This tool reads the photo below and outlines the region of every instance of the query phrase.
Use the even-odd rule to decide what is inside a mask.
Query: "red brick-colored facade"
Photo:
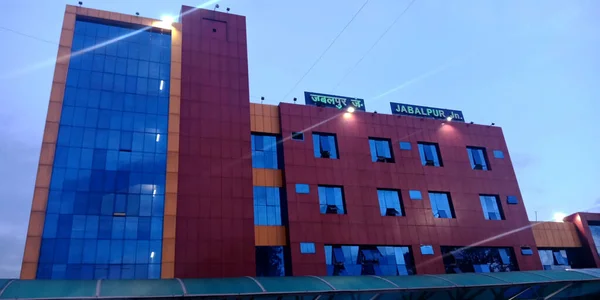
[[[505,199],[510,194],[522,199],[501,129],[497,127],[454,122],[443,125],[441,121],[370,113],[355,113],[346,117],[337,109],[285,104],[281,103],[280,110],[282,128],[289,221],[289,231],[294,275],[326,275],[324,244],[411,245],[417,270],[421,274],[444,273],[444,266],[439,253],[439,246],[465,246],[469,245],[513,247],[520,270],[533,270],[542,268],[538,256],[521,256],[520,246],[528,246],[535,250],[535,242],[523,202],[516,205],[507,205]],[[343,185],[347,215],[324,215],[319,213],[317,185]],[[400,189],[406,217],[381,217],[379,210],[376,188]],[[311,131],[336,133],[340,159],[334,160],[314,158]],[[456,215],[455,219],[435,219],[432,214],[427,191],[442,191],[450,193]],[[368,137],[391,138],[395,163],[371,163]],[[485,221],[478,194],[495,194],[500,196],[505,217],[502,221]],[[438,142],[443,162],[443,168],[421,166],[417,142]],[[472,170],[465,146],[486,147],[492,171]],[[316,242],[316,255],[300,254],[299,242]],[[295,193],[295,183],[309,183],[312,191],[307,195]],[[435,256],[421,256],[419,249],[420,244],[434,245]],[[287,139],[292,133],[307,129],[304,142]],[[424,200],[410,200],[408,190],[420,190]],[[505,159],[494,159],[490,151],[498,149],[506,154]],[[412,151],[400,150],[399,141],[412,142]],[[517,232],[503,236],[501,235],[512,230]]]
[[[180,145],[175,254],[175,277],[211,277],[255,275],[254,251],[254,236],[250,134],[250,112],[245,17],[184,6],[182,10],[182,63]]]

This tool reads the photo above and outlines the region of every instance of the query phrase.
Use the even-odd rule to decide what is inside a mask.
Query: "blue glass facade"
[[[136,34],[72,57],[70,61],[58,136],[37,274],[37,279],[131,279],[160,278],[166,165],[171,43],[170,33],[141,31]],[[136,29],[77,20],[73,41],[72,53],[133,33]]]

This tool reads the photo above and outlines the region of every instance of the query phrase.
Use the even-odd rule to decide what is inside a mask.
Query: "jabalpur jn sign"
[[[444,109],[406,104],[400,103],[396,103],[390,102],[392,114],[397,115],[404,115],[409,116],[429,118],[438,119],[446,119],[449,117],[451,117],[453,121],[460,121],[464,122],[464,117],[462,112],[457,110]]]

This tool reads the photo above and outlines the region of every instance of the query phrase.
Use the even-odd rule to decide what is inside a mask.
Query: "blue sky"
[[[522,0],[417,0],[358,65],[352,68],[408,4],[411,0],[371,0],[310,73],[289,93],[292,88],[366,0],[333,0],[325,1],[221,0],[221,10],[231,6],[231,12],[247,16],[251,100],[257,103],[262,95],[270,105],[303,97],[304,90],[364,98],[368,110],[389,113],[389,101],[463,110],[466,120],[484,124],[495,123],[503,128],[530,219],[549,220],[556,211],[568,213],[590,209],[600,202],[600,193],[593,188],[600,178],[598,115],[600,111],[600,40],[600,21],[595,14],[600,8],[598,1]],[[47,64],[23,74],[18,71],[55,58],[65,4],[76,4],[76,0],[4,0],[0,31],[3,46],[0,50],[0,128],[0,191],[0,277],[18,277],[54,64]],[[182,4],[193,6],[206,2],[195,0],[85,0],[83,6],[157,18],[164,14],[177,14]],[[36,39],[11,32],[7,28],[36,37]]]

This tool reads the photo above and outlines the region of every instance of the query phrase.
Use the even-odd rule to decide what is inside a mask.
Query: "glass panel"
[[[411,150],[412,148],[411,143],[409,142],[400,142],[400,149],[403,150]]]
[[[161,255],[157,255],[152,262],[159,267],[149,268],[147,248],[151,238],[161,241],[163,218],[149,219],[155,209],[160,217],[164,208],[164,198],[168,113],[168,96],[158,97],[158,81],[146,79],[152,74],[161,79],[165,87],[169,88],[170,66],[170,43],[154,45],[151,41],[161,39],[169,34],[147,31],[139,34],[148,38],[130,37],[72,58],[69,67],[60,123],[55,160],[50,186],[47,213],[40,256],[40,278],[55,279],[96,279],[155,278],[160,272]],[[73,51],[90,47],[133,30],[115,25],[101,25],[79,20],[76,24],[73,40]],[[160,67],[150,72],[150,52],[159,53]],[[47,248],[52,244],[52,252]]]

